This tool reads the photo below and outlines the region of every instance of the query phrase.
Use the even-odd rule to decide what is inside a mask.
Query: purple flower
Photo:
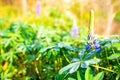
[[[90,45],[91,44],[87,42],[86,49],[87,50],[92,50],[92,45],[94,45],[94,48],[98,53],[101,52],[101,48],[100,45],[97,40],[94,40],[92,44]]]
[[[93,40],[95,41],[93,42],[95,50],[99,53],[100,52],[101,52],[100,44],[99,44],[97,40]]]
[[[37,0],[36,5],[36,15],[39,16],[40,15],[40,11],[41,5],[39,0]]]
[[[98,49],[94,49],[99,53],[101,52],[101,48],[96,48]]]
[[[96,49],[100,48],[100,45],[97,40],[94,40],[93,45],[94,43],[94,48]]]
[[[87,42],[86,49],[86,50],[90,50],[92,48],[90,44]]]
[[[76,37],[78,36],[78,27],[77,26],[73,26],[71,30],[71,36]]]

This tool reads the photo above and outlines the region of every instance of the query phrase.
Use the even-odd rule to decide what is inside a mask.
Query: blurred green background
[[[89,75],[95,75],[101,72],[101,76],[103,76],[103,80],[119,80],[120,76],[120,46],[120,36],[114,34],[120,34],[120,0],[0,0],[0,80],[77,80],[81,76],[83,80],[85,80],[84,77],[85,74],[88,75],[86,80],[91,80],[93,79],[89,79]],[[91,30],[90,33],[95,32],[96,39],[90,40],[87,39],[87,36],[91,37],[92,35],[88,33],[89,28],[90,10],[94,10],[94,31]],[[97,44],[99,48],[96,49],[94,41],[98,40]],[[69,70],[75,73],[72,74],[67,73],[65,72]],[[97,49],[99,49],[102,51],[100,53],[96,53]],[[86,46],[91,47],[90,50],[86,50]],[[89,62],[83,63],[87,60],[91,60],[89,64]],[[90,63],[95,63],[91,67]],[[87,68],[88,65],[92,68]],[[94,73],[87,73],[91,71]],[[83,64],[83,67],[79,66]],[[77,62],[77,68],[76,65],[76,60]],[[87,44],[90,42],[92,44]],[[102,80],[101,78],[97,80]],[[63,73],[65,74],[58,74]],[[74,62],[71,61],[74,60]]]
[[[65,30],[69,30],[69,29],[73,23],[74,20],[76,20],[77,24],[78,25],[82,27],[88,27],[89,23],[89,12],[92,8],[94,10],[95,14],[95,33],[100,35],[119,34],[120,34],[120,0],[4,0],[0,0],[0,23],[4,22],[4,27],[0,27],[1,28],[8,27],[5,25],[9,25],[12,21],[21,20],[31,24],[35,23],[40,24],[42,23],[43,24],[49,27],[52,23],[53,28],[59,28]],[[40,3],[40,15],[36,15],[36,3],[39,1]],[[0,25],[1,26],[3,26],[3,24]],[[67,21],[67,25],[66,23]]]

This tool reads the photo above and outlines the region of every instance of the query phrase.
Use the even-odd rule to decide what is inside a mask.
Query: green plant
[[[98,36],[94,41],[94,37],[90,43],[89,41],[92,36],[93,35],[89,35],[88,41],[87,38],[87,29],[82,27],[79,28],[80,33],[79,33],[78,37],[72,37],[70,34],[70,29],[67,28],[67,26],[71,27],[70,25],[70,21],[66,18],[64,14],[62,14],[62,17],[59,13],[60,16],[55,16],[61,19],[66,19],[64,25],[65,29],[57,28],[55,28],[54,24],[58,27],[61,25],[61,21],[58,25],[52,23],[55,20],[51,20],[51,17],[47,17],[49,21],[50,24],[46,24],[45,19],[41,17],[40,24],[37,23],[33,24],[27,23],[27,21],[24,22],[20,21],[16,22],[12,22],[8,27],[7,25],[7,28],[0,30],[0,79],[3,80],[7,79],[16,80],[47,80],[73,80],[83,78],[83,80],[87,78],[86,76],[96,76],[93,78],[96,78],[103,77],[103,73],[104,71],[104,80],[112,80],[114,79],[119,80],[120,76],[120,54],[119,56],[120,50],[120,36],[118,35],[114,35],[107,38],[106,38],[102,36]],[[87,41],[89,44],[89,49],[85,47],[88,46]],[[89,32],[89,33],[92,32],[92,27]],[[56,15],[53,9],[54,16]],[[5,23],[1,22],[2,26]],[[100,49],[100,52],[98,52],[98,49]],[[84,78],[84,74],[86,75]]]

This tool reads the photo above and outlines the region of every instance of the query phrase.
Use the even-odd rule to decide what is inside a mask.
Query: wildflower
[[[101,52],[100,44],[99,44],[97,40],[94,40],[93,45],[94,43],[94,47],[97,52]]]
[[[40,14],[40,9],[41,5],[39,0],[37,0],[36,5],[36,15],[39,16]]]
[[[78,27],[77,26],[73,26],[71,31],[71,35],[75,37],[79,36],[78,35]]]
[[[86,50],[91,51],[92,51],[92,49],[96,50],[98,53],[101,52],[101,48],[100,45],[96,39],[95,40],[91,42],[87,42],[86,46]]]
[[[96,39],[95,40],[94,29],[94,24],[93,26],[94,20],[94,13],[91,9],[90,16],[90,24],[89,28],[88,41],[86,46],[86,50],[93,50],[93,49],[97,51],[99,53],[101,50],[100,45]]]
[[[100,45],[97,40],[94,40],[93,44],[94,44],[95,49],[101,48],[100,47]]]
[[[71,36],[76,37],[78,36],[78,26],[77,28],[76,23],[75,20],[72,28],[71,31]]]

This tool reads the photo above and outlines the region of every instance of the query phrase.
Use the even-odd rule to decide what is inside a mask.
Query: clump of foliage
[[[120,43],[120,36],[116,35],[111,36],[107,38],[102,37],[98,36],[96,40],[98,41],[96,42],[95,40],[91,41],[93,37],[91,33],[88,37],[89,40],[87,42],[87,37],[84,33],[88,33],[82,28],[80,28],[80,33],[81,33],[79,37],[73,37],[71,36],[69,31],[64,31],[60,29],[54,30],[53,31],[54,27],[52,28],[44,28],[46,27],[43,23],[39,28],[37,25],[33,24],[29,24],[22,22],[12,22],[9,27],[0,31],[0,79],[3,80],[7,79],[14,80],[35,80],[39,79],[40,80],[54,80],[52,79],[59,80],[103,80],[101,79],[108,80],[115,80],[113,79],[119,80],[120,78],[120,47],[119,49]],[[90,32],[92,31],[91,29]]]

